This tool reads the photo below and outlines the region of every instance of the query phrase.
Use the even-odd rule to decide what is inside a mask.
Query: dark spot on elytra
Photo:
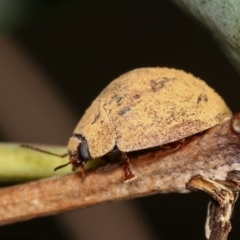
[[[162,88],[164,88],[166,83],[171,80],[174,80],[174,78],[171,78],[169,79],[165,77],[164,78],[158,79],[155,80],[155,79],[150,80],[150,84],[152,91],[156,92],[157,91],[161,89]]]
[[[208,98],[206,94],[203,93],[199,95],[197,100],[197,104],[199,104],[201,102],[207,102],[208,100]]]
[[[111,104],[113,100],[115,103],[116,101],[116,105],[119,106],[122,104],[123,97],[116,94],[111,97],[111,101],[108,103]]]
[[[118,97],[117,99],[116,97],[116,102],[117,106],[120,106],[122,103],[123,98],[122,97]]]
[[[139,99],[140,97],[140,95],[138,94],[136,94],[134,95],[133,96],[134,99]]]
[[[93,124],[98,120],[100,116],[100,112],[97,112],[99,113],[95,115],[93,121],[90,123]]]
[[[127,112],[131,110],[131,108],[130,107],[126,107],[122,109],[118,112],[118,115],[122,116],[127,113]]]

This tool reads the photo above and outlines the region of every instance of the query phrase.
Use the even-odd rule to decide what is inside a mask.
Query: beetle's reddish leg
[[[178,149],[183,147],[184,145],[185,139],[181,139],[177,141],[176,144],[175,149],[174,147],[173,151],[179,150]]]
[[[129,158],[128,158],[126,153],[125,152],[121,152],[121,164],[123,168],[125,176],[125,182],[131,182],[131,179],[132,181],[135,177],[136,176],[132,173],[131,168],[129,161]]]
[[[235,202],[238,197],[238,193],[233,193],[233,191],[221,183],[203,177],[198,175],[190,179],[190,180],[187,184],[187,188],[192,189],[202,190],[210,194],[214,199],[210,203],[208,207],[208,212],[205,227],[205,232],[206,238],[210,240],[219,239],[227,239],[228,234],[231,229],[231,225],[230,221],[232,214]]]

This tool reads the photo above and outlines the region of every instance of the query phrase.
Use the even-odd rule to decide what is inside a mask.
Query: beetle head
[[[82,168],[91,157],[89,152],[87,140],[83,137],[80,135],[75,135],[69,139],[68,147],[69,157],[69,162],[65,164],[59,166],[54,169],[55,171],[66,166],[70,164],[72,164],[72,169],[74,172],[77,168],[81,167]]]

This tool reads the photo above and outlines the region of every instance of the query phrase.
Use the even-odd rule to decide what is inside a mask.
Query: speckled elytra
[[[126,73],[111,82],[99,95],[92,103],[83,116],[77,125],[72,136],[69,141],[68,148],[70,158],[69,162],[56,168],[56,170],[69,164],[73,164],[73,170],[79,167],[84,168],[84,165],[88,160],[104,156],[110,152],[117,150],[121,152],[121,162],[123,166],[125,174],[125,181],[131,180],[136,176],[132,173],[126,153],[130,152],[159,146],[180,140],[210,128],[222,122],[224,119],[232,116],[231,112],[219,95],[203,81],[181,70],[165,68],[140,68]]]

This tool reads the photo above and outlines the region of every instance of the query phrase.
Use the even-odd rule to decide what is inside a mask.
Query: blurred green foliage
[[[61,169],[57,171],[54,171],[54,168],[58,166],[66,163],[69,161],[69,157],[62,158],[53,156],[36,151],[26,148],[21,147],[19,144],[11,143],[8,144],[4,143],[0,143],[0,183],[7,182],[9,183],[14,182],[18,182],[27,181],[59,175],[70,173],[72,172],[72,166],[70,165]],[[97,158],[89,161],[85,166],[85,170],[94,169],[106,163],[104,159]],[[54,146],[40,146],[40,148],[51,152],[56,153],[61,155],[67,151],[66,147]]]
[[[171,0],[187,12],[188,12],[206,26],[210,30],[212,34],[217,40],[228,58],[238,71],[240,73],[240,0]]]

